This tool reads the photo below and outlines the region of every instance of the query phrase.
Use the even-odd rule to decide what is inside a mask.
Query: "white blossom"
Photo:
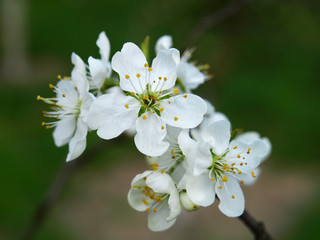
[[[50,85],[50,86],[56,94],[56,98],[43,98],[38,95],[38,100],[42,100],[47,103],[52,105],[52,110],[44,113],[46,117],[51,117],[57,119],[57,121],[47,123],[43,122],[42,125],[46,125],[47,128],[55,127],[53,134],[55,144],[59,147],[69,143],[69,152],[66,161],[70,161],[80,156],[85,149],[86,145],[86,137],[88,129],[87,124],[88,111],[91,105],[94,100],[94,96],[89,91],[88,82],[86,78],[86,72],[85,65],[81,58],[74,53],[72,55],[72,63],[75,65],[71,75],[71,79],[61,79],[56,86]]]
[[[152,62],[152,66],[149,66],[143,53],[134,43],[125,43],[121,51],[116,53],[112,59],[112,68],[119,74],[120,80],[120,87],[129,94],[126,96],[117,93],[105,94],[97,98],[92,107],[89,115],[88,122],[90,129],[98,129],[97,134],[104,139],[111,139],[116,137],[134,125],[137,133],[134,139],[138,150],[148,156],[161,156],[168,148],[170,143],[163,141],[167,132],[166,125],[182,128],[193,128],[200,124],[207,109],[206,103],[198,96],[191,94],[179,94],[177,89],[170,89],[175,85],[177,66],[173,58],[179,52],[173,49],[166,51],[160,51]]]

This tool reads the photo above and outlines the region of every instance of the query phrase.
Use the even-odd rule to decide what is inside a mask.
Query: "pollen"
[[[178,119],[178,117],[174,117],[174,121],[177,121]]]
[[[66,97],[66,95],[64,94],[62,94],[62,97]]]
[[[58,75],[57,78],[58,79],[60,80],[62,78],[61,75]]]
[[[179,90],[177,89],[175,89],[173,90],[175,94],[178,94]]]
[[[155,207],[153,211],[154,211],[154,214],[157,210]]]
[[[241,175],[242,173],[242,171],[238,171],[238,174]]]
[[[237,158],[240,158],[242,156],[238,155],[237,154]]]
[[[235,199],[235,197],[236,196],[232,195],[232,198]]]
[[[160,112],[162,112],[164,109],[165,108],[160,108]]]
[[[233,167],[235,164],[236,163],[232,163],[231,166]]]
[[[144,67],[148,67],[148,63],[146,63],[145,62]]]
[[[135,93],[134,92],[130,92],[131,95],[135,95]]]
[[[125,104],[125,108],[127,108],[128,110],[129,106],[128,104],[127,104]]]
[[[160,76],[157,78],[160,80],[163,78]]]
[[[149,212],[150,212],[150,208],[147,208],[146,211]]]
[[[244,182],[244,180],[240,180],[240,183],[243,184]]]
[[[167,79],[168,78],[164,77],[164,81],[167,81]]]
[[[44,126],[45,124],[45,122],[42,122],[41,125]]]
[[[164,173],[165,171],[166,170],[161,170],[161,173]]]
[[[146,114],[145,116],[144,114],[142,118],[144,119],[142,120],[144,120],[148,119],[147,118]]]
[[[176,157],[176,153],[174,153],[173,155],[174,159]]]
[[[240,166],[243,166],[243,162],[242,163],[241,161]]]
[[[162,200],[162,198],[160,197],[156,197],[155,201],[156,199],[156,202],[161,202]]]
[[[219,189],[222,189],[224,187],[220,186],[219,185]]]
[[[149,203],[144,199],[140,200],[146,205]]]
[[[51,84],[49,84],[49,88],[53,88],[53,85]]]
[[[165,128],[162,124],[161,129],[163,130]]]
[[[75,85],[74,89],[77,91],[78,89]]]
[[[213,178],[209,178],[213,181],[215,181],[215,179]]]
[[[222,179],[223,182],[227,182],[227,177],[225,176],[223,176]]]
[[[38,94],[37,99],[38,100],[42,99],[41,98]]]
[[[251,148],[248,148],[247,154],[251,154],[250,153]]]
[[[145,100],[149,99],[149,97],[150,96],[146,95],[143,97]]]
[[[185,94],[185,95],[182,96],[185,98],[187,98],[189,96]]]
[[[150,66],[148,69],[149,72],[153,70],[152,69]]]
[[[237,146],[236,146],[234,147],[233,148],[233,149],[237,149]]]
[[[172,155],[174,151],[174,150],[172,148],[171,153]]]
[[[254,172],[251,172],[252,177],[255,178],[256,177]]]

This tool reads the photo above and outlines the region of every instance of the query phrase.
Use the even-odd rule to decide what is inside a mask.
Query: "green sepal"
[[[167,95],[162,97],[158,99],[161,99],[159,100],[167,99],[171,97],[171,95]]]
[[[150,38],[151,37],[147,36],[146,37],[142,43],[141,45],[141,49],[144,54],[146,58],[147,62],[149,62],[149,46]]]
[[[230,143],[233,139],[234,141],[234,139],[238,134],[240,131],[240,130],[241,129],[237,128],[235,129],[231,132]]]
[[[161,116],[160,110],[155,108],[154,110],[158,116]]]
[[[139,111],[138,113],[138,117],[139,117],[144,113],[146,112],[146,108],[142,106]]]
[[[101,91],[99,92],[105,93],[103,92],[109,88],[116,86],[119,86],[119,83],[113,80],[114,79],[106,78],[103,84],[99,90]]]

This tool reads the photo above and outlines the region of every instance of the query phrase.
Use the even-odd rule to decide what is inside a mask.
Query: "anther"
[[[161,170],[161,173],[164,173],[165,171],[166,170]]]
[[[160,112],[162,112],[164,109],[165,108],[160,108]]]
[[[256,177],[254,172],[251,172],[252,177],[255,178]]]
[[[149,66],[148,71],[152,71],[152,68],[150,67]]]
[[[131,77],[129,75],[125,75],[125,78],[128,79]]]
[[[53,88],[53,85],[51,84],[49,84],[49,88]]]
[[[163,130],[165,128],[162,124],[161,129]]]
[[[182,96],[185,98],[187,98],[189,96],[185,94],[185,95]]]
[[[238,155],[237,154],[237,158],[240,158],[242,156]]]
[[[131,95],[135,95],[135,93],[134,92],[130,92]]]
[[[224,187],[220,186],[219,185],[219,189],[222,189]]]
[[[125,108],[127,108],[128,110],[129,106],[128,104],[127,104],[125,104]]]
[[[38,100],[42,99],[41,98],[38,94],[37,99]]]
[[[41,125],[44,126],[45,124],[45,122],[42,122]]]
[[[148,67],[148,63],[146,63],[145,62],[144,67]]]
[[[173,90],[175,94],[178,94],[179,90],[177,89],[175,89]]]
[[[167,79],[168,78],[164,77],[164,81],[167,81]]]
[[[58,79],[60,80],[62,78],[61,75],[58,75],[57,78]]]
[[[232,195],[232,198],[235,199],[235,197],[236,196]]]
[[[252,149],[248,148],[247,154],[250,154],[250,150]]]
[[[146,95],[143,97],[145,100],[149,99],[149,97],[150,96]]]
[[[66,97],[66,95],[64,94],[62,94],[62,97]]]
[[[153,211],[154,211],[154,214],[157,210],[155,207]]]
[[[233,149],[237,149],[237,146],[236,146],[234,147],[233,148]]]
[[[144,199],[140,200],[146,205],[149,203]]]
[[[150,208],[147,208],[146,211],[149,212],[150,212]]]
[[[243,184],[244,182],[244,180],[240,180],[240,183]]]
[[[136,74],[136,75],[138,79],[141,75],[139,73]]]
[[[160,80],[163,78],[160,76],[157,78]]]
[[[144,119],[142,120],[144,120],[148,119],[147,118],[146,114],[145,116],[144,114],[142,118]]]
[[[177,121],[178,119],[178,117],[174,117],[174,121]]]
[[[213,178],[209,178],[213,181],[215,181],[215,179]]]
[[[223,182],[227,182],[227,177],[225,176],[223,176],[222,179]]]
[[[243,166],[243,162],[242,163],[241,161],[240,166]]]
[[[176,157],[176,153],[174,153],[173,156],[174,159]]]

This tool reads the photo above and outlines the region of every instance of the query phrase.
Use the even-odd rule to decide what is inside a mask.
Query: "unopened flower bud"
[[[189,195],[185,192],[180,192],[180,200],[181,204],[185,210],[189,212],[197,210],[201,207],[197,205],[192,202],[188,196]]]

